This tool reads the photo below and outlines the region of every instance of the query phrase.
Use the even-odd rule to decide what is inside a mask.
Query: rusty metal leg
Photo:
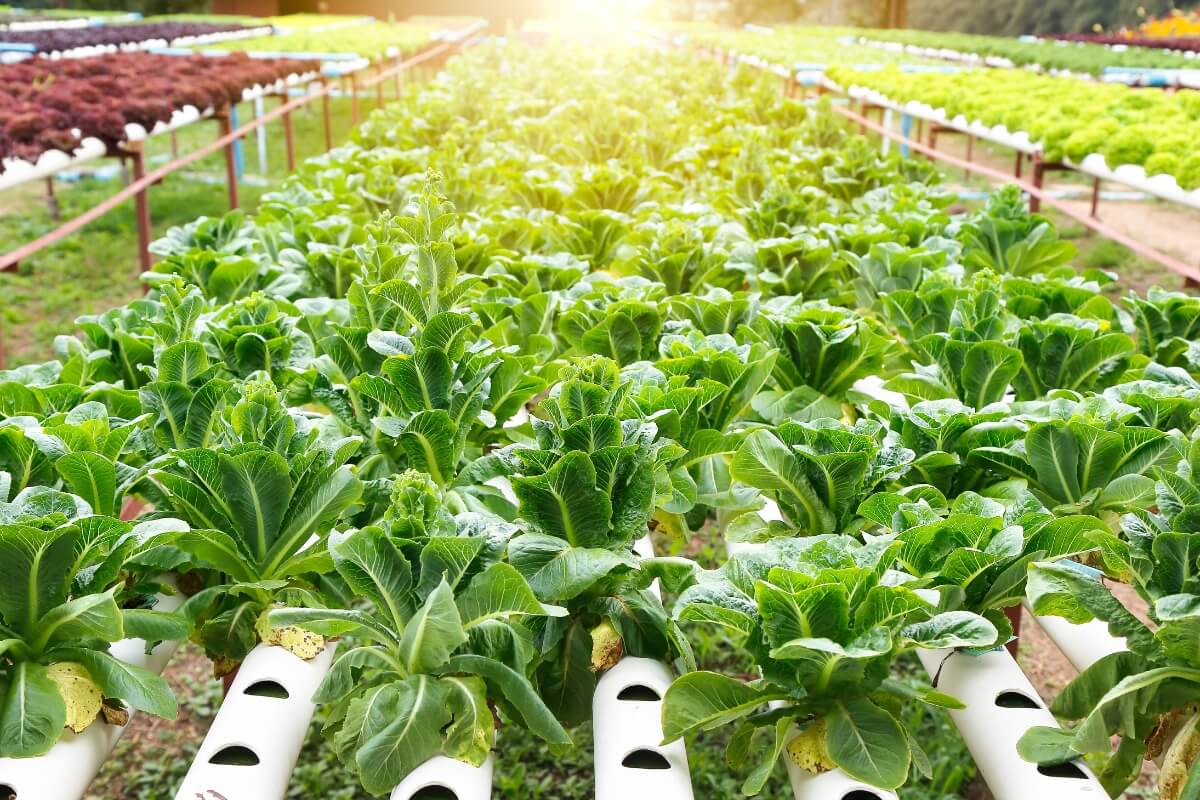
[[[966,160],[969,165],[973,160],[973,151],[975,138],[973,134],[967,133],[966,152]],[[970,167],[969,166],[963,170],[966,178],[970,178],[972,174]]]
[[[398,68],[402,61],[402,56],[398,54],[395,60],[395,65],[396,70],[393,76],[396,99],[399,100],[402,92],[402,85],[401,72]]]
[[[1016,153],[1014,172],[1014,177],[1018,179],[1022,178],[1022,174],[1024,155],[1019,149]]]
[[[48,211],[52,220],[57,221],[61,221],[61,210],[59,202],[55,192],[54,181],[53,176],[47,176],[45,180],[47,192],[47,205]]]
[[[1022,614],[1022,605],[1018,604],[1004,609],[1004,613],[1009,620],[1012,626],[1014,639],[1006,645],[1009,652],[1012,657],[1016,658],[1019,644]]]
[[[358,78],[356,72],[352,72],[349,77],[351,89],[351,110],[352,126],[358,126],[360,117],[358,87]]]
[[[152,235],[151,220],[148,198],[148,187],[144,187],[135,196],[135,207],[137,222],[139,274],[149,271],[152,266],[152,259],[149,249]],[[131,145],[131,156],[134,181],[140,181],[145,175],[144,152],[141,141]]]
[[[866,103],[865,99],[860,99],[859,104],[859,115],[865,119],[866,115]],[[860,122],[859,125],[859,135],[866,135],[866,128],[865,124]]]
[[[229,200],[231,209],[236,209],[239,205],[236,160],[234,149],[234,143],[230,142],[224,147]],[[217,115],[218,119],[220,134],[223,138],[231,132],[231,123],[229,110],[225,109]]]
[[[1043,189],[1045,167],[1039,155],[1035,154],[1033,157],[1032,172],[1032,185],[1039,190]],[[1041,201],[1039,195],[1031,195],[1030,200],[1030,211],[1033,213],[1039,213]]]
[[[295,153],[293,125],[290,111],[282,114],[282,124],[284,132],[285,142],[287,171],[291,173],[295,171]]]
[[[169,134],[170,149],[172,160],[178,159],[178,144],[176,131],[172,130]]]
[[[1098,219],[1097,213],[1100,196],[1101,182],[1101,178],[1094,178],[1092,190],[1090,212],[1090,216],[1094,219]]]

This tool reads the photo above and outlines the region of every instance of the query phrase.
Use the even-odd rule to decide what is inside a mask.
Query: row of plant
[[[1063,41],[1005,37],[970,34],[899,29],[864,29],[856,32],[865,41],[888,42],[931,51],[948,51],[962,55],[1002,59],[1014,65],[1035,67],[1040,69],[1099,75],[1108,67],[1187,69],[1195,68],[1195,60],[1176,53],[1165,52],[1155,46],[1152,39],[1125,40],[1118,37],[1104,40],[1082,35],[1060,37],[1075,44],[1067,44]],[[1116,51],[1108,46],[1116,42],[1126,46]],[[1187,49],[1177,44],[1174,49]]]
[[[1142,36],[1131,34],[1060,34],[1053,36],[1056,40],[1097,44],[1110,47],[1133,48],[1144,48],[1188,52],[1200,51],[1200,38],[1194,35],[1200,30],[1193,30],[1191,35],[1177,35],[1166,38],[1162,36]],[[1194,58],[1185,59],[1194,66]]]
[[[30,45],[39,53],[67,52],[84,49],[121,47],[149,43],[169,44],[222,34],[235,34],[251,31],[255,28],[229,22],[145,22],[145,23],[31,30],[11,30],[3,32],[3,41]]]
[[[327,708],[326,736],[368,792],[382,794],[433,754],[482,764],[503,725],[523,726],[557,747],[588,714],[597,675],[626,654],[668,660],[682,673],[665,697],[666,738],[733,724],[728,761],[747,771],[743,791],[756,794],[783,753],[813,773],[836,767],[877,787],[899,787],[930,764],[902,713],[913,702],[955,708],[956,699],[891,678],[896,658],[914,648],[994,648],[1012,636],[1004,611],[1030,591],[1041,612],[1111,617],[1132,651],[1071,685],[1058,710],[1088,720],[1072,733],[1031,733],[1024,754],[1049,763],[1108,749],[1108,733],[1128,739],[1100,775],[1115,793],[1137,773],[1146,738],[1166,744],[1199,685],[1187,634],[1194,619],[1191,462],[1200,410],[1199,299],[1159,292],[1114,303],[1101,289],[1113,276],[1069,268],[1073,251],[1011,191],[974,212],[954,213],[929,164],[884,156],[822,110],[780,96],[777,83],[676,53],[524,49],[497,43],[451,61],[445,76],[371,116],[350,144],[309,161],[250,218],[201,219],[159,240],[149,296],[80,323],[80,334],[57,339],[58,359],[0,373],[0,605],[6,659],[0,663],[0,756],[36,756],[70,728],[119,720],[127,707],[170,716],[175,706],[162,680],[105,658],[107,643],[128,634],[152,641],[192,635],[226,674],[260,641],[309,658],[337,639],[340,650],[315,699]],[[1067,556],[1147,589],[1159,633],[1137,633],[1094,580],[1085,584],[1059,564]],[[688,633],[714,624],[754,658],[758,677],[698,671]],[[682,557],[636,558],[632,545],[649,535],[658,543],[736,542],[740,553],[713,570]],[[178,614],[147,609],[169,573],[188,597]],[[908,400],[891,406],[861,389],[874,376]],[[1189,746],[1171,762],[1191,770]]]
[[[327,29],[317,25],[302,27],[275,35],[232,40],[213,45],[220,49],[254,52],[293,53],[343,53],[356,55],[373,60],[396,54],[410,54],[428,46],[434,34],[447,26],[435,22],[433,17],[419,23],[400,23],[376,21]]]
[[[686,23],[678,22],[665,28],[669,33],[685,36],[690,43],[710,49],[757,56],[771,63],[785,66],[838,64],[933,63],[931,59],[915,55],[885,51],[854,41],[859,29],[847,28],[780,25],[770,28],[733,29],[709,23]]]
[[[158,123],[168,123],[176,111],[190,105],[199,111],[219,109],[242,100],[243,90],[270,86],[293,75],[314,74],[320,67],[319,62],[293,59],[253,59],[241,53],[224,57],[172,56],[135,52],[76,59],[30,59],[0,67],[0,159],[17,158],[33,162],[46,150],[74,151],[85,138],[94,137],[110,148],[127,139],[126,124],[137,124],[149,131]]]
[[[914,101],[944,110],[949,117],[961,116],[990,126],[1003,125],[1011,132],[1025,132],[1034,143],[1041,143],[1045,159],[1056,162],[1065,156],[1078,163],[1094,152],[1103,156],[1109,169],[1129,164],[1143,167],[1147,175],[1171,175],[1182,188],[1189,191],[1200,188],[1200,159],[1191,144],[1200,133],[1200,97],[1191,92],[1167,93],[1135,89],[1119,85],[1082,83],[1069,79],[1010,70],[966,70],[951,74],[906,74],[890,68],[871,72],[836,66],[828,71],[829,77],[843,88],[861,87],[873,90],[900,104]]]

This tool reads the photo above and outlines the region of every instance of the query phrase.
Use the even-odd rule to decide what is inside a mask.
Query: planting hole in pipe
[[[16,800],[17,794],[15,790],[10,786],[6,784],[0,784],[0,800]]]
[[[410,800],[458,800],[458,795],[450,788],[440,785],[429,785],[421,788],[410,797]]]
[[[640,684],[633,684],[622,689],[616,698],[621,701],[631,701],[654,702],[661,701],[661,697],[659,693],[650,687]]]
[[[258,756],[250,748],[240,745],[231,745],[222,748],[211,756],[209,760],[209,764],[220,765],[243,766],[253,766],[260,763]]]
[[[1040,765],[1036,768],[1038,772],[1049,777],[1071,779],[1085,779],[1088,777],[1079,766],[1072,762],[1053,765]]]
[[[883,800],[880,794],[868,790],[856,789],[842,796],[841,800]]]
[[[633,769],[656,770],[666,770],[672,767],[665,757],[655,751],[647,749],[638,749],[629,753],[622,761],[622,766]]]
[[[1015,709],[1038,709],[1042,707],[1038,702],[1021,692],[1009,690],[999,693],[995,700],[995,705],[1002,708]]]
[[[260,680],[252,684],[245,689],[244,693],[248,695],[272,698],[277,699],[288,699],[290,695],[286,688],[276,681],[270,680]]]

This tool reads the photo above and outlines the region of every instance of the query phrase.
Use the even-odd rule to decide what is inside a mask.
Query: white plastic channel
[[[482,766],[476,767],[446,756],[437,756],[425,762],[407,776],[391,793],[390,800],[413,800],[425,791],[439,789],[450,792],[456,800],[486,800],[491,797],[493,769],[493,759],[490,755]],[[445,797],[444,792],[438,796]]]
[[[597,800],[627,800],[645,797],[657,800],[692,800],[693,794],[684,741],[680,739],[668,745],[662,745],[662,700],[673,679],[670,669],[661,662],[651,659],[627,656],[600,678],[593,699],[594,766]],[[648,536],[635,543],[634,550],[642,558],[654,556],[652,545]],[[650,588],[657,594],[658,588],[656,583]]]
[[[128,726],[109,725],[97,720],[79,735],[67,731],[46,755],[34,758],[16,759],[0,759],[0,786],[9,788],[18,800],[79,800]],[[160,674],[179,645],[178,641],[161,642],[149,655],[145,653],[146,643],[143,639],[125,639],[111,645],[109,653],[118,659]],[[174,611],[184,602],[181,596],[161,596],[154,608],[164,611]]]
[[[1035,689],[1006,650],[1000,649],[978,656],[946,650],[918,650],[917,654],[938,690],[962,700],[966,708],[948,712],[974,758],[980,773],[996,800],[1029,800],[1033,798],[1053,798],[1057,800],[1104,800],[1109,797],[1083,761],[1076,761],[1061,768],[1045,769],[1023,760],[1016,750],[1017,740],[1030,728],[1036,726],[1056,726],[1057,722],[1040,699]]]
[[[282,648],[260,644],[244,660],[175,798],[179,800],[222,798],[226,800],[270,800],[284,796],[315,708],[310,699],[331,665],[336,644],[331,644],[311,661],[304,661]],[[287,692],[286,698],[247,693],[249,689],[274,688],[275,683]],[[254,761],[258,763],[223,763],[231,760]]]
[[[1025,608],[1056,646],[1078,671],[1082,672],[1104,657],[1114,653],[1128,650],[1124,637],[1115,637],[1110,634],[1106,623],[1095,619],[1083,624],[1072,623],[1060,617],[1034,615],[1026,601]]]
[[[788,758],[784,759],[795,800],[895,800],[898,796],[893,792],[873,787],[849,776],[840,770],[835,770],[815,775],[798,766]]]

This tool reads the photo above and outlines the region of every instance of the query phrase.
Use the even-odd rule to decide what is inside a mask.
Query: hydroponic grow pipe
[[[259,644],[241,664],[230,688],[176,795],[176,800],[220,798],[224,800],[265,800],[284,797],[315,708],[311,698],[331,666],[336,643],[331,643],[313,659],[306,661],[277,646]]]
[[[663,746],[662,712],[663,698],[673,679],[672,671],[661,662],[651,659],[626,656],[602,676],[597,685],[593,698],[594,772],[597,800],[629,800],[636,797],[652,797],[658,800],[692,800],[693,793],[684,742],[682,738]],[[634,552],[641,558],[654,557],[651,540],[647,535],[634,544]],[[656,580],[649,589],[658,596],[659,588]]]
[[[1124,638],[1111,636],[1105,622],[1094,619],[1084,624],[1076,624],[1059,617],[1034,615],[1034,619],[1056,646],[1078,671],[1082,672],[1105,656],[1128,650]],[[1032,613],[1026,601],[1025,608]]]
[[[1108,795],[1081,759],[1054,767],[1045,767],[1024,761],[1016,751],[1017,740],[1033,726],[1057,727],[1056,720],[1040,699],[1036,691],[1006,649],[999,648],[977,656],[962,651],[917,649],[917,654],[936,688],[962,701],[966,708],[948,712],[968,747],[984,780],[996,800],[1022,800],[1063,797],[1106,800]]]
[[[67,730],[47,754],[32,758],[0,758],[0,796],[11,796],[25,800],[79,800],[128,726],[128,722],[122,726],[108,724],[99,718],[78,735]],[[161,673],[180,644],[177,640],[161,642],[150,653],[146,652],[147,641],[131,638],[113,643],[109,650],[111,655],[127,663]],[[154,606],[157,610],[174,611],[183,603],[181,595],[162,595]]]

